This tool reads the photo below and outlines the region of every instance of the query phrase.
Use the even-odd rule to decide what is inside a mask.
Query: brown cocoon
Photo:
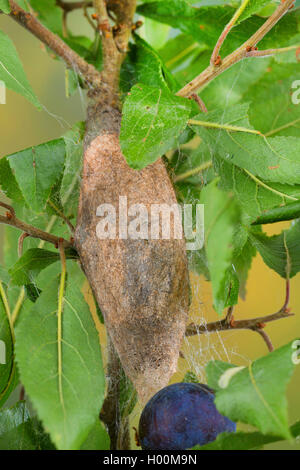
[[[178,240],[136,240],[128,239],[100,240],[96,234],[96,226],[100,219],[95,213],[99,204],[108,203],[118,209],[120,196],[127,196],[129,206],[135,203],[144,203],[150,214],[150,204],[176,204],[176,197],[165,167],[161,159],[140,171],[129,168],[120,150],[118,134],[114,133],[104,134],[96,137],[88,143],[85,151],[78,219],[75,237],[75,241],[83,267],[104,316],[106,326],[119,356],[125,372],[132,381],[140,398],[143,402],[168,383],[170,378],[176,369],[180,347],[185,331],[188,312],[189,296],[188,270],[184,239]]]

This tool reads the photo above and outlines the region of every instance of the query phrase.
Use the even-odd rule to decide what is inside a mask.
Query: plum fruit
[[[202,445],[215,440],[218,435],[223,432],[235,432],[236,428],[236,424],[219,413],[214,403],[214,391],[206,385],[198,383],[175,383],[162,389],[151,398],[146,405],[141,415],[139,425],[139,439],[143,450],[183,450],[188,449],[196,445]]]

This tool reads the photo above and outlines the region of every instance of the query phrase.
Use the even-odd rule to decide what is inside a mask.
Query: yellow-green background
[[[9,91],[7,93],[7,103],[0,106],[0,157],[57,137],[67,130],[69,125],[84,118],[84,106],[78,94],[68,100],[65,95],[65,76],[64,67],[60,61],[50,59],[37,40],[10,19],[0,15],[0,28],[12,37],[24,65],[28,78],[45,109],[41,113],[22,97]],[[194,339],[184,349],[188,362],[192,363],[201,380],[205,363],[210,359],[219,359],[245,365],[249,361],[267,353],[265,345],[259,335],[249,331],[221,333]],[[242,319],[275,312],[282,305],[284,297],[284,281],[275,273],[266,267],[258,255],[253,263],[248,282],[246,302],[241,300],[235,312],[235,316]],[[276,348],[299,336],[300,328],[300,274],[291,281],[291,306],[296,315],[292,318],[268,325],[266,330],[270,335]],[[192,275],[194,295],[191,313],[195,322],[203,317],[208,321],[216,320],[216,316],[211,305],[211,293],[210,284]],[[300,367],[299,365],[288,388],[289,413],[291,423],[300,419]],[[73,13],[71,18],[77,34],[83,34],[88,27],[80,21],[77,13]],[[285,448],[300,449],[299,443],[283,443],[268,447],[272,448]],[[279,232],[286,224],[265,227],[269,234]],[[179,363],[179,370],[182,375],[188,365],[181,359]],[[2,246],[1,229],[0,229],[0,243]]]

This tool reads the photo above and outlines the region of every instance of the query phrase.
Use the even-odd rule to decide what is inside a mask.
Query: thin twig
[[[18,23],[29,31],[51,49],[56,54],[63,59],[67,66],[80,74],[86,83],[95,88],[99,88],[101,81],[101,74],[97,71],[95,67],[87,62],[64,42],[60,37],[53,33],[40,23],[33,14],[25,11],[13,0],[9,0],[11,11],[9,15]]]
[[[255,332],[256,332],[261,335],[261,336],[265,342],[268,348],[269,352],[272,352],[274,349],[274,347],[270,338],[268,334],[261,328],[255,328],[251,329]]]
[[[244,11],[246,7],[249,2],[249,0],[243,0],[242,4],[240,6],[236,11],[234,15],[230,21],[225,27],[218,40],[212,54],[210,61],[211,66],[214,66],[219,55],[220,50],[224,41],[231,30],[234,26],[241,15]]]
[[[252,50],[246,53],[246,57],[261,57],[270,56],[276,54],[285,53],[293,50],[297,50],[299,47],[299,45],[295,45],[287,47],[274,49],[262,50]]]
[[[53,244],[58,247],[59,242],[62,241],[64,248],[72,248],[72,243],[67,240],[63,239],[52,234],[44,231],[36,227],[30,225],[24,222],[19,219],[14,215],[11,214],[14,213],[13,208],[4,203],[0,202],[0,206],[8,208],[10,212],[5,215],[7,216],[0,216],[0,223],[4,223],[4,224],[12,226],[19,229],[23,232],[27,233],[29,236],[43,240]]]
[[[207,323],[208,324],[199,325],[191,324],[187,326],[186,331],[186,336],[191,336],[195,335],[215,332],[219,331],[223,331],[245,329],[250,329],[261,328],[261,325],[274,321],[281,319],[290,317],[295,315],[293,313],[280,311],[273,314],[268,315],[245,320],[235,320],[230,323],[226,322],[226,318],[219,321]]]
[[[198,105],[199,107],[202,112],[207,113],[208,111],[206,106],[204,102],[196,93],[192,93],[189,97],[189,98],[194,100]]]
[[[287,12],[294,3],[295,0],[286,0],[280,4],[275,11],[255,33],[239,48],[224,58],[220,64],[216,67],[215,65],[207,67],[201,74],[196,77],[176,93],[178,96],[187,97],[194,93],[236,63],[247,56],[249,47],[253,47],[256,46]]]

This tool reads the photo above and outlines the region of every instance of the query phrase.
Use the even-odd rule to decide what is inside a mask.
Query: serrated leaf
[[[15,202],[23,202],[24,204],[24,199],[17,182],[15,177],[11,169],[8,161],[6,157],[0,159],[0,182],[1,188],[4,193],[7,197],[11,199]]]
[[[266,137],[256,134],[254,129],[250,126],[247,115],[248,104],[234,106],[226,109],[221,109],[196,116],[194,121],[202,121],[203,125],[193,125],[192,128],[206,143],[210,148],[212,154],[218,153],[224,160],[238,166],[243,169],[248,171],[248,175],[254,179],[257,177],[270,182],[293,184],[299,184],[300,178],[300,139],[295,137]],[[212,125],[217,127],[205,127],[205,123]],[[241,128],[240,130],[233,130],[231,126],[236,129]]]
[[[0,0],[0,11],[1,9],[3,13],[8,14],[10,12],[10,8],[9,1],[7,0]]]
[[[294,205],[296,200],[300,198],[300,185],[292,185],[276,183],[256,178],[250,175],[243,169],[216,156],[213,159],[217,173],[221,176],[220,186],[225,190],[233,191],[243,211],[243,218],[244,222],[251,223],[255,220],[259,220],[266,213],[271,209],[278,206],[279,211],[290,213],[289,207]]]
[[[233,237],[238,215],[238,211],[233,198],[230,194],[226,194],[217,187],[218,180],[214,180],[205,187],[201,192],[200,203],[204,204],[205,234],[205,247],[212,286],[214,306],[217,311],[220,315],[227,304],[230,286],[228,282],[228,271],[231,267],[233,250]]]
[[[122,66],[120,78],[120,84],[123,92],[129,92],[132,86],[138,83],[142,83],[149,86],[161,88],[174,91],[178,88],[177,84],[173,77],[167,69],[159,55],[149,44],[136,34],[133,37],[135,41],[135,44],[131,45],[130,50]]]
[[[284,278],[295,276],[300,270],[300,246],[299,242],[300,238],[300,220],[298,220],[293,223],[289,229],[283,230],[281,234],[269,237],[263,233],[257,233],[252,230],[248,232],[251,241],[261,255],[264,261],[271,269],[275,270],[278,274]]]
[[[104,377],[98,335],[91,317],[88,306],[78,288],[69,277],[64,299],[64,303],[62,319],[62,339],[58,336],[57,303],[58,281],[54,281],[43,292],[30,311],[23,312],[16,329],[16,354],[22,382],[37,412],[45,427],[49,432],[52,440],[59,449],[78,449],[86,439],[97,419],[100,411],[104,395]],[[62,349],[62,361],[61,366],[58,358],[58,343]]]
[[[0,411],[0,450],[53,450],[54,447],[50,440],[48,435],[44,432],[39,422],[35,419],[30,417],[30,413],[26,406],[25,402],[18,402],[17,404],[10,408]]]
[[[124,104],[120,138],[121,148],[128,164],[133,168],[140,169],[155,161],[174,145],[175,140],[185,128],[189,116],[191,103],[188,100],[175,96],[167,90],[147,86],[143,84],[138,84],[133,87]]]
[[[40,272],[51,264],[56,262],[60,260],[60,256],[58,252],[51,251],[39,248],[33,248],[27,250],[10,269],[9,272],[11,279],[12,283],[16,285],[22,285],[31,284],[34,279]],[[77,255],[75,250],[65,250],[66,258],[69,259],[77,259]]]
[[[38,108],[41,109],[41,106],[26,77],[23,67],[13,43],[7,35],[0,31],[0,79],[4,82],[6,87],[22,95],[26,98]]]
[[[168,24],[174,28],[179,29],[184,33],[191,35],[195,40],[212,48],[215,44],[216,40],[219,36],[234,14],[236,9],[229,6],[213,6],[209,7],[203,6],[197,8],[190,5],[184,0],[166,0],[162,2],[157,1],[148,3],[141,5],[137,8],[137,12],[142,15],[163,23]],[[267,48],[278,47],[281,45],[285,45],[289,38],[296,35],[298,31],[297,15],[293,13],[283,17],[273,30],[259,43],[262,49]],[[253,16],[238,24],[228,36],[222,48],[222,53],[229,53],[245,41],[263,24],[265,20],[257,16]]]
[[[290,440],[291,434],[288,425],[286,388],[295,367],[292,360],[293,349],[290,343],[256,360],[247,367],[239,367],[218,361],[211,361],[206,368],[208,380],[208,385],[212,387],[216,392],[215,404],[221,413],[234,421],[238,421],[255,426],[259,431],[266,435],[270,435]]]
[[[26,202],[31,209],[37,213],[42,212],[44,208],[51,191],[51,189],[61,176],[63,169],[65,154],[65,144],[63,139],[58,139],[33,147],[32,147],[6,157],[12,172]],[[11,192],[11,184],[9,187]]]
[[[287,136],[299,137],[300,131],[300,106],[293,103],[291,94],[297,90],[292,88],[294,82],[299,79],[300,73],[300,64],[276,64],[273,59],[267,71],[255,85],[249,89],[247,99],[251,100],[251,104],[249,110],[249,118],[252,125],[263,133],[268,135]],[[264,112],[267,107],[268,113]]]

